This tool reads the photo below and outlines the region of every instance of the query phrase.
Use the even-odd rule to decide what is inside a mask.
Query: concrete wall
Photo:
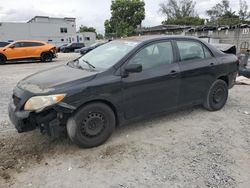
[[[243,43],[247,42],[250,45],[250,30],[249,28],[245,28],[246,29],[223,30],[221,31],[211,31],[193,32],[185,32],[185,35],[198,36],[196,37],[203,36],[207,36],[211,37],[211,39],[216,41],[219,43],[223,43],[232,44],[236,45],[237,49],[238,52],[242,46],[243,48]],[[249,49],[250,47],[249,45]]]

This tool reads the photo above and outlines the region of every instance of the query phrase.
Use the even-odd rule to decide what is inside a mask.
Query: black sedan
[[[65,46],[62,46],[60,49],[60,51],[64,53],[73,52],[77,49],[83,48],[85,45],[84,43],[72,43]]]
[[[226,54],[212,46],[194,37],[174,36],[147,36],[143,37],[135,37],[112,41],[93,50],[81,57],[65,65],[58,66],[32,75],[20,81],[15,89],[9,105],[9,116],[19,133],[33,130],[39,127],[41,131],[57,137],[62,132],[67,131],[68,135],[72,141],[82,147],[94,147],[103,143],[109,138],[116,127],[123,125],[129,121],[146,117],[150,115],[171,111],[185,107],[197,105],[202,105],[210,111],[220,110],[226,103],[228,96],[228,89],[233,87],[237,73],[238,63],[237,57],[232,54]]]
[[[83,55],[98,47],[102,45],[106,44],[106,42],[98,42],[100,43],[95,43],[91,45],[88,47],[84,47],[80,49],[80,53]]]
[[[11,43],[5,42],[0,42],[0,48],[4,47],[10,44]]]

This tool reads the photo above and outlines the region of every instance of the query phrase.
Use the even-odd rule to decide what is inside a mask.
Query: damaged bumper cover
[[[66,127],[65,125],[70,114],[74,109],[74,107],[65,103],[60,103],[47,108],[42,111],[38,113],[29,111],[23,111],[23,107],[26,101],[30,98],[31,94],[28,92],[16,87],[13,95],[8,107],[9,118],[19,133],[31,131],[39,127],[42,133],[46,133],[50,136],[54,137],[58,137],[65,131]]]

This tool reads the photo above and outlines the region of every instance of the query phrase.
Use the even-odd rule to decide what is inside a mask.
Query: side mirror
[[[125,68],[126,73],[135,73],[142,72],[142,65],[140,64],[127,64]]]
[[[8,47],[11,48],[13,48],[11,49],[15,48],[15,45],[11,45],[11,46]]]

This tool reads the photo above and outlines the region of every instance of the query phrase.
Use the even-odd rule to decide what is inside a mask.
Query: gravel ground
[[[0,170],[0,187],[93,187],[97,188],[110,187],[114,188],[135,187],[195,187],[249,187],[250,181],[250,86],[236,85],[230,92],[228,103],[220,112],[208,112],[201,107],[197,107],[163,115],[128,125],[117,129],[107,143],[97,148],[89,149],[80,149],[74,145],[66,138],[62,138],[54,140],[36,131],[22,134],[17,134],[7,117],[7,106],[13,88],[19,80],[37,71],[64,63],[71,59],[75,58],[78,54],[60,54],[58,59],[51,63],[19,63],[0,66]]]

